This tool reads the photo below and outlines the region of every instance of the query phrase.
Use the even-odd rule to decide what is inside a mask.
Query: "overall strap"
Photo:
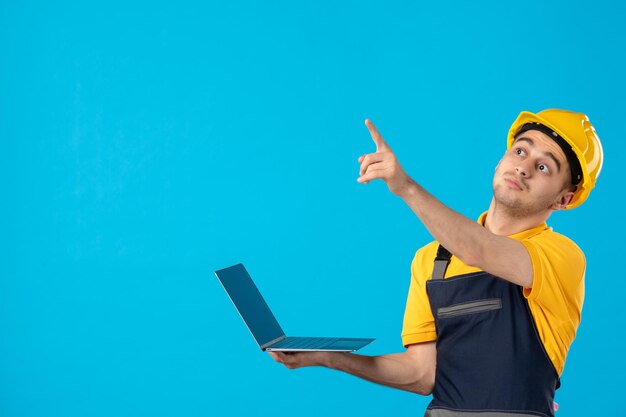
[[[433,280],[442,280],[444,277],[452,255],[447,249],[440,244],[438,248],[436,257],[434,263],[434,267],[432,277]]]

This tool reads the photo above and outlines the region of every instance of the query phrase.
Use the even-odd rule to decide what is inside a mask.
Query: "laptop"
[[[242,263],[233,266],[215,271],[216,275],[262,351],[329,351],[352,352],[362,348],[375,340],[371,338],[323,337],[287,337]]]

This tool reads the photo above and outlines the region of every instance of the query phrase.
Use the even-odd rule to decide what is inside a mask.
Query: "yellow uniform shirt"
[[[547,353],[559,375],[562,373],[566,356],[580,322],[584,296],[585,256],[575,243],[566,237],[555,232],[545,224],[508,237],[521,241],[528,250],[532,263],[534,277],[532,289],[524,289],[524,294],[527,299],[541,340]],[[431,279],[438,242],[432,242],[417,251],[411,266],[411,280],[404,318],[402,336],[403,346],[437,340],[435,324],[426,290],[426,282]],[[468,266],[453,255],[444,278],[480,271],[480,269]],[[483,213],[479,219],[479,224],[484,224],[487,213]]]

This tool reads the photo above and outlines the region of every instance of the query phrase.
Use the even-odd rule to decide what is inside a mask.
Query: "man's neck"
[[[528,230],[545,222],[551,214],[550,211],[541,212],[526,216],[517,216],[507,211],[505,207],[496,205],[495,199],[492,199],[484,224],[484,228],[497,235],[504,236],[508,236]]]

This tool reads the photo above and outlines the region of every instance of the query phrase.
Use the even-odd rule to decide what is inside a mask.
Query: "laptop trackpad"
[[[329,348],[338,349],[347,349],[351,350],[359,347],[361,344],[359,340],[344,339],[340,339],[332,343],[329,347]]]

